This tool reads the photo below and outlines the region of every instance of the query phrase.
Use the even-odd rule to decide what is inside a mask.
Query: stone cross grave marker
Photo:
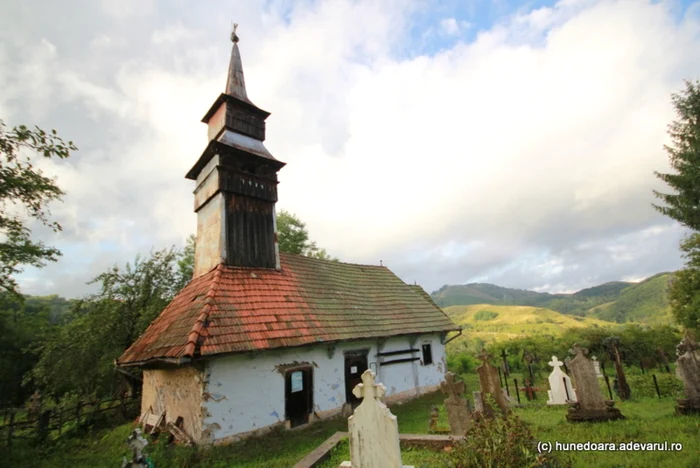
[[[124,456],[122,464],[122,468],[146,468],[148,465],[142,450],[148,445],[148,441],[142,437],[141,428],[135,428],[127,439],[128,445],[132,452],[132,460],[128,461]]]
[[[493,411],[489,407],[485,399],[486,395],[490,395],[504,412],[508,410],[508,404],[506,400],[505,395],[499,383],[498,371],[496,367],[490,364],[489,360],[491,357],[483,347],[478,358],[484,362],[476,369],[479,376],[480,385],[484,414],[491,415]]]
[[[375,382],[375,373],[368,369],[362,375],[362,382],[353,388],[353,395],[363,400],[349,419],[350,447],[351,462],[344,462],[340,466],[344,468],[374,468],[378,467],[393,468],[413,468],[402,465],[399,438],[397,419],[380,399],[387,391],[383,384]]]
[[[456,381],[455,376],[452,372],[448,372],[445,376],[445,381],[441,382],[440,386],[441,390],[447,397],[444,402],[452,434],[457,435],[465,435],[471,426],[471,413],[470,413],[467,400],[462,396],[466,390],[466,383]]]
[[[586,357],[587,350],[576,344],[569,352],[575,356],[569,363],[569,367],[576,385],[576,392],[577,402],[570,402],[570,407],[566,419],[573,422],[582,421],[601,421],[623,419],[623,417],[618,409],[614,408],[614,401],[604,399],[598,383],[593,362]]]
[[[552,360],[548,364],[554,369],[548,378],[550,389],[548,392],[548,398],[547,405],[563,405],[567,404],[567,401],[576,401],[576,394],[572,386],[570,377],[564,373],[561,369],[564,363],[558,360],[557,356],[552,356]]]
[[[679,399],[676,407],[676,411],[681,414],[700,413],[700,362],[698,354],[700,347],[688,331],[677,347],[677,367],[684,386],[684,399]]]
[[[600,362],[598,361],[596,356],[594,356],[591,358],[593,363],[596,375],[599,378],[603,378],[603,375],[600,368]]]

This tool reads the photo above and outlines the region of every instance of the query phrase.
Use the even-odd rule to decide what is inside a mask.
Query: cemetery
[[[667,452],[562,452],[545,455],[563,466],[586,466],[595,460],[596,466],[614,466],[634,460],[642,466],[696,466],[700,458],[696,442],[700,434],[700,418],[696,406],[698,390],[697,343],[691,334],[686,334],[677,346],[678,368],[672,362],[667,373],[664,365],[643,375],[653,384],[653,393],[631,384],[629,398],[623,401],[616,390],[596,375],[595,361],[587,357],[586,348],[574,343],[563,362],[553,355],[546,363],[548,371],[531,361],[515,371],[514,356],[506,356],[499,361],[483,348],[475,357],[481,363],[470,372],[459,374],[447,372],[437,390],[405,403],[385,405],[386,389],[372,370],[365,370],[352,392],[360,402],[350,416],[341,415],[292,431],[280,429],[231,444],[200,449],[176,437],[165,424],[155,428],[148,422],[126,424],[107,435],[113,448],[104,454],[90,454],[96,461],[110,455],[124,466],[141,467],[184,463],[188,466],[208,466],[213,462],[242,467],[269,466],[322,467],[410,467],[447,466],[456,460],[463,460],[459,466],[479,466],[475,447],[501,434],[516,434],[517,443],[512,446],[494,446],[492,456],[521,461],[523,445],[530,448],[539,441],[575,444],[587,441],[603,444],[642,443],[674,443],[683,445],[683,457]],[[681,390],[677,391],[665,384],[657,385],[670,379],[680,382]],[[71,460],[72,466],[90,466],[85,457]],[[605,378],[613,367],[603,360],[600,370]],[[45,466],[62,466],[66,459],[49,461]],[[505,384],[509,380],[513,395],[508,395]],[[630,376],[639,370],[625,366]],[[519,389],[517,381],[527,383]]]

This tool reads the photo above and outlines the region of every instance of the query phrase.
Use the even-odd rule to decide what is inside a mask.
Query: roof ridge
[[[223,263],[219,263],[215,268],[214,275],[206,295],[203,308],[192,327],[188,335],[188,339],[183,355],[193,357],[199,353],[203,339],[208,335],[207,331],[208,325],[209,314],[212,308],[214,301],[214,297],[217,291],[223,268]]]
[[[388,270],[388,267],[385,265],[379,265],[356,263],[348,262],[337,260],[321,259],[323,258],[312,257],[304,255],[285,252],[280,252],[280,256],[287,256],[291,257],[307,259],[311,261],[322,262],[329,264],[337,264],[354,266],[361,267],[383,269]]]

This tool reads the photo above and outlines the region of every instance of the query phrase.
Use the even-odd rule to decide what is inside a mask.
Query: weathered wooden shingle
[[[222,264],[188,284],[139,338],[118,360],[119,365],[142,364],[155,359],[196,357],[331,342],[412,334],[460,330],[432,301],[422,288],[406,284],[385,267],[341,263],[281,253],[281,270],[228,267]]]

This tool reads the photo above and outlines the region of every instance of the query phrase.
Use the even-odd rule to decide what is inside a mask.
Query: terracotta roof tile
[[[454,331],[460,328],[451,321],[419,286],[407,285],[385,267],[340,263],[281,253],[281,270],[238,268],[220,265],[189,283],[118,360],[119,365],[141,364],[154,359],[204,356],[355,339],[385,337],[405,334]]]

